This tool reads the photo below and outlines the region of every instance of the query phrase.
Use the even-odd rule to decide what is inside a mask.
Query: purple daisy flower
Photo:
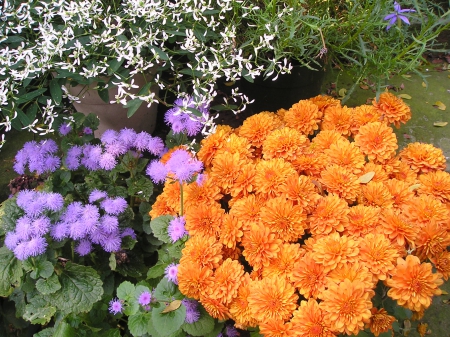
[[[68,123],[64,123],[62,124],[61,124],[59,128],[59,132],[62,136],[66,136],[72,129],[71,125]]]
[[[145,291],[140,294],[138,299],[138,303],[143,306],[146,306],[150,304],[152,298],[152,294],[148,291]]]
[[[177,241],[183,237],[183,236],[188,234],[188,233],[185,228],[185,220],[184,216],[180,217],[177,217],[173,219],[169,222],[168,231],[169,236],[171,240],[173,243]]]
[[[173,264],[169,264],[165,269],[165,277],[170,281],[175,284],[178,284],[177,274],[178,272],[178,268],[179,264],[171,263]]]
[[[121,313],[123,310],[123,306],[122,301],[116,298],[114,299],[112,299],[109,303],[109,312],[115,315],[116,314]]]
[[[398,22],[403,21],[405,24],[410,25],[409,19],[404,15],[401,14],[403,13],[416,12],[415,10],[411,9],[402,9],[399,3],[395,1],[394,4],[394,12],[391,13],[386,16],[385,16],[383,20],[388,21],[388,25],[386,29],[388,30],[394,25]]]

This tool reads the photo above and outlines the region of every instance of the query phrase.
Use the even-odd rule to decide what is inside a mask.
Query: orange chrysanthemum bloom
[[[384,184],[387,188],[392,196],[394,201],[393,206],[395,208],[400,208],[406,204],[410,200],[414,198],[415,194],[410,188],[411,184],[404,181],[398,180],[396,178],[387,180]]]
[[[214,134],[210,135],[201,141],[201,146],[199,151],[196,156],[204,163],[206,169],[209,167],[213,158],[217,151],[223,147],[228,137],[232,133],[232,128],[228,126],[224,127],[222,126],[218,126]]]
[[[153,219],[163,215],[171,215],[175,216],[178,214],[179,208],[180,207],[174,208],[173,209],[173,204],[172,200],[169,200],[167,196],[163,193],[159,195],[158,195],[149,212],[150,217]]]
[[[346,201],[350,204],[356,200],[356,198],[360,192],[360,181],[357,176],[345,167],[335,164],[331,164],[321,173],[321,177],[319,180],[324,186],[325,189],[330,193],[335,194]]]
[[[266,337],[295,337],[295,332],[292,328],[292,324],[289,322],[285,322],[281,320],[271,319],[266,322],[262,322],[259,326],[260,335],[261,334]]]
[[[412,170],[417,173],[426,173],[439,170],[445,170],[446,166],[446,159],[441,149],[435,147],[431,144],[428,144],[416,142],[414,143],[409,143],[406,148],[400,151],[399,155],[402,162],[409,164]]]
[[[380,212],[380,208],[372,206],[356,205],[351,207],[348,215],[348,223],[345,227],[343,234],[357,237],[361,237],[369,233],[373,232],[379,221]]]
[[[393,178],[410,183],[411,184],[415,184],[417,181],[417,177],[418,177],[417,173],[412,170],[411,169],[409,165],[405,162],[398,160],[399,164],[394,168],[393,167],[394,170],[390,172],[390,177]]]
[[[296,173],[297,174],[289,176],[285,182],[281,187],[282,195],[288,199],[292,201],[301,207],[309,214],[315,208],[317,203],[321,198],[316,185],[311,182],[311,178],[307,176],[301,175],[300,176]]]
[[[450,244],[450,234],[445,227],[438,225],[435,221],[431,221],[425,225],[418,228],[417,236],[415,241],[416,251],[416,255],[422,260],[436,256],[445,250]]]
[[[355,262],[359,259],[359,254],[358,241],[353,238],[344,235],[340,237],[339,233],[335,232],[327,236],[321,237],[313,244],[312,251],[312,256],[315,261],[325,266],[325,273],[336,268],[343,264]]]
[[[398,148],[396,136],[392,128],[381,122],[371,122],[361,127],[358,134],[354,137],[355,143],[360,149],[362,153],[368,156],[369,160],[374,161],[383,162],[394,157],[397,149]]]
[[[244,232],[250,230],[252,224],[257,224],[260,220],[260,212],[261,208],[265,203],[265,199],[254,195],[255,194],[251,194],[246,197],[236,200],[232,205],[229,213],[235,216],[242,224],[242,228]]]
[[[223,194],[229,194],[231,188],[234,184],[240,174],[242,165],[247,164],[248,161],[240,157],[238,153],[220,152],[213,157],[211,169],[209,173],[209,178],[212,179],[216,186],[218,186]]]
[[[254,185],[254,181],[256,174],[256,169],[254,163],[248,163],[246,164],[242,164],[240,168],[241,169],[238,176],[235,180],[233,185],[230,190],[230,193],[234,199],[235,198],[239,199],[252,193],[255,189]]]
[[[324,313],[315,299],[311,298],[306,301],[301,301],[300,305],[296,311],[294,311],[293,317],[291,320],[293,330],[296,337],[335,337],[336,335],[332,332],[329,324],[325,323],[324,318]]]
[[[395,178],[396,174],[400,173],[400,169],[401,163],[400,159],[397,155],[393,157],[380,163],[387,174],[388,174],[389,178]],[[397,179],[400,180],[405,180],[403,179]]]
[[[329,194],[328,196],[322,197],[308,219],[310,231],[314,235],[322,236],[337,231],[342,232],[347,224],[348,220],[349,207],[346,201],[333,194]]]
[[[360,127],[367,124],[367,123],[376,122],[380,121],[381,115],[377,109],[372,105],[365,104],[356,107],[351,110],[351,131],[353,135],[358,134]]]
[[[372,303],[369,297],[369,292],[365,291],[365,284],[359,281],[352,281],[345,279],[339,284],[330,283],[328,289],[324,291],[322,296],[323,300],[319,305],[324,314],[324,320],[331,328],[331,330],[338,332],[357,335],[359,331],[364,329],[364,324],[370,322]]]
[[[384,209],[381,215],[380,222],[381,227],[380,230],[393,242],[401,246],[412,246],[417,236],[417,229],[412,222],[407,219],[399,210],[391,209]]]
[[[213,269],[217,268],[222,262],[222,244],[213,237],[203,237],[200,235],[196,236],[191,236],[185,244],[185,246],[182,251],[182,256],[179,263],[194,263],[206,268]]]
[[[392,272],[392,277],[387,279],[385,282],[390,289],[386,295],[397,301],[398,304],[414,311],[420,311],[430,306],[433,295],[441,295],[442,291],[438,287],[443,284],[442,275],[438,273],[432,273],[432,263],[421,263],[417,256],[409,255],[404,259],[398,258],[396,267]]]
[[[249,306],[248,301],[248,297],[250,293],[250,284],[251,280],[249,274],[245,273],[243,277],[239,288],[238,289],[237,295],[233,300],[229,306],[230,310],[231,317],[235,322],[235,326],[238,328],[245,329],[248,327],[253,327],[257,325],[257,321],[252,317],[252,312]]]
[[[287,126],[296,129],[302,133],[306,135],[313,134],[315,130],[318,130],[318,126],[321,120],[322,115],[317,106],[317,105],[308,100],[301,100],[297,103],[293,104],[289,110],[285,112],[284,116],[284,120]]]
[[[340,284],[342,282],[346,279],[352,281],[357,281],[362,282],[365,286],[366,292],[369,292],[369,298],[375,295],[374,289],[376,286],[376,282],[373,277],[372,273],[370,272],[366,266],[358,262],[354,262],[352,263],[347,263],[339,266],[338,268],[334,269],[328,273],[326,281],[327,287],[329,282],[332,282],[336,284]]]
[[[376,206],[386,208],[390,208],[393,206],[394,200],[388,189],[382,182],[371,181],[367,184],[363,184],[361,188],[364,205],[369,206]]]
[[[241,257],[242,253],[242,251],[239,247],[235,247],[234,249],[224,246],[223,245],[222,250],[223,259],[226,260],[227,258],[231,258],[233,260],[237,260]]]
[[[253,154],[252,155],[253,150],[250,143],[247,138],[240,137],[232,132],[226,140],[221,148],[217,150],[216,154],[225,152],[233,154],[238,153],[240,158],[246,158],[251,159]]]
[[[372,103],[377,109],[386,121],[390,124],[394,124],[398,128],[400,127],[400,123],[406,123],[411,117],[411,111],[408,105],[405,104],[402,99],[397,97],[391,93],[385,92],[380,95],[378,102],[374,99]]]
[[[203,267],[199,264],[187,260],[179,263],[177,272],[178,286],[181,293],[190,298],[198,300],[200,299],[200,294],[204,292],[208,289],[213,285],[213,270],[207,267]]]
[[[351,136],[351,122],[352,124],[351,115],[351,109],[346,106],[328,106],[325,110],[321,125],[321,130],[335,130],[345,136]]]
[[[274,158],[276,159],[265,160],[258,162],[256,166],[255,186],[257,193],[261,195],[266,198],[271,198],[277,196],[281,194],[280,188],[286,179],[291,175],[295,175],[296,172],[294,167],[288,162],[280,158]]]
[[[284,242],[290,242],[297,241],[304,233],[305,228],[307,227],[306,220],[306,214],[301,206],[295,205],[291,200],[287,200],[283,197],[277,197],[275,198],[269,199],[261,210],[261,223],[268,228],[280,239]]]
[[[342,134],[335,130],[321,130],[312,140],[312,144],[314,147],[314,149],[320,152],[330,148],[331,145],[334,144],[339,141],[345,141],[348,143],[350,143],[347,138],[345,138]]]
[[[299,131],[295,129],[287,127],[283,127],[274,131],[269,135],[267,137],[263,143],[263,147],[262,152],[264,159],[282,158],[288,161],[292,161],[295,158],[302,153],[302,151],[308,147],[309,143],[308,138]]]
[[[244,233],[242,241],[242,245],[244,248],[243,255],[254,270],[259,270],[264,266],[268,266],[271,258],[276,258],[282,242],[270,229],[262,225],[258,225],[252,224],[250,231]]]
[[[224,210],[220,206],[218,203],[208,204],[201,203],[196,206],[192,206],[185,212],[185,216],[186,222],[185,227],[191,236],[201,235],[207,237],[213,237],[215,238],[219,236],[219,232],[224,214]]]
[[[295,288],[284,278],[270,277],[257,281],[252,281],[250,284],[250,293],[248,297],[248,303],[253,316],[259,323],[266,322],[272,319],[286,321],[290,319],[294,310],[297,308],[297,304],[298,296],[295,292]]]
[[[397,320],[395,317],[388,315],[387,311],[383,308],[379,309],[373,307],[371,310],[372,315],[369,322],[366,327],[369,327],[371,332],[377,337],[382,333],[392,330],[392,323]]]
[[[374,279],[385,280],[388,274],[394,267],[396,260],[399,256],[398,250],[391,244],[391,241],[382,234],[373,234],[371,233],[364,236],[359,242],[359,258],[365,265],[373,275]]]
[[[242,222],[238,221],[238,219],[234,216],[232,214],[226,213],[223,218],[222,223],[220,227],[219,234],[219,241],[226,247],[231,249],[235,249],[237,243],[241,241],[243,235],[242,226]]]
[[[207,297],[219,300],[222,304],[228,305],[237,295],[238,289],[242,280],[244,273],[244,268],[239,261],[228,258],[215,270],[213,278],[213,283],[211,287],[205,292],[202,293]]]
[[[245,138],[249,141],[251,145],[257,148],[261,147],[264,141],[269,134],[274,130],[281,126],[282,122],[280,118],[274,113],[266,111],[257,114],[249,117],[245,119],[242,126],[238,129],[238,135]]]
[[[423,226],[432,222],[434,222],[439,226],[446,227],[447,222],[449,217],[449,211],[445,205],[437,199],[427,194],[412,198],[409,202],[405,204],[403,208],[406,216],[413,222]]]
[[[444,203],[450,202],[450,173],[442,171],[437,171],[419,175],[419,180],[421,185],[417,191],[419,195],[422,194],[426,194],[434,196],[437,199]]]
[[[315,149],[315,145],[311,144],[309,148],[301,155],[296,158],[292,163],[299,174],[303,174],[309,176],[317,178],[320,177],[320,174],[324,168],[328,165],[328,157],[324,153],[320,151]]]
[[[314,298],[318,298],[321,293],[325,290],[326,284],[326,279],[327,273],[325,272],[325,268],[322,264],[315,261],[311,253],[306,253],[299,261],[295,263],[293,272],[290,280],[295,287],[298,288],[299,293],[307,299],[311,297]]]
[[[442,274],[444,279],[448,281],[450,274],[450,252],[448,251],[444,251],[440,253],[439,253],[434,256],[430,258],[431,261],[434,265],[437,271]]]
[[[340,166],[344,167],[354,174],[359,174],[362,170],[366,162],[364,155],[360,151],[358,147],[356,147],[354,143],[351,143],[346,140],[338,140],[333,144],[331,144],[329,149],[324,150],[324,152],[328,158],[329,164],[336,164]]]
[[[388,180],[389,178],[388,174],[387,174],[382,165],[377,164],[373,162],[370,162],[366,163],[361,172],[359,175],[360,177],[366,174],[366,173],[373,172],[375,173],[371,181],[384,182]]]
[[[309,99],[310,102],[314,103],[322,114],[323,116],[323,112],[329,107],[334,106],[341,106],[341,102],[340,100],[327,95],[317,95],[317,96],[310,98]]]
[[[294,269],[294,265],[298,262],[305,253],[305,251],[302,247],[301,249],[299,244],[284,243],[280,246],[280,250],[275,258],[270,259],[269,265],[265,266],[262,271],[262,277],[270,277],[275,276],[280,277],[284,277],[289,280],[292,278],[292,274]]]
[[[211,317],[216,318],[219,320],[226,320],[230,317],[230,313],[228,308],[223,302],[218,299],[207,296],[202,295],[201,293],[200,302],[201,304]]]
[[[183,192],[184,208],[186,212],[190,207],[199,205],[200,204],[212,204],[216,202],[222,198],[219,187],[216,186],[214,181],[212,180],[205,174],[200,185],[199,185],[197,181],[191,183],[183,186]]]

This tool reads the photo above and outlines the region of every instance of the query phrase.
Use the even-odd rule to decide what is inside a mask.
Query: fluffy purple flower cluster
[[[177,285],[178,285],[178,280],[177,276],[178,272],[178,268],[179,264],[173,263],[171,263],[165,268],[165,272],[164,273],[166,278],[171,282]]]
[[[132,129],[125,128],[119,131],[109,130],[105,131],[101,137],[101,144],[97,145],[86,144],[82,146],[76,145],[68,149],[65,162],[68,169],[75,170],[82,166],[86,167],[90,171],[102,169],[107,170],[112,170],[118,163],[117,158],[129,151],[136,151],[140,152],[147,151],[157,156],[161,156],[166,150],[162,139],[158,137],[153,137],[145,131],[137,133]],[[137,157],[140,154],[134,153]]]
[[[182,216],[180,217],[176,217],[169,222],[168,230],[168,234],[172,242],[173,244],[184,236],[188,234],[187,230],[185,228],[185,218],[186,217]]]
[[[47,139],[39,142],[33,141],[26,142],[21,150],[18,151],[15,157],[14,170],[19,174],[24,174],[27,165],[30,172],[34,172],[37,174],[41,174],[47,172],[53,172],[60,167],[61,162],[59,157],[54,154],[58,151],[58,147],[55,141],[51,139]]]
[[[198,308],[199,304],[199,302],[195,300],[186,298],[182,300],[182,305],[184,305],[186,309],[186,313],[185,322],[189,324],[190,324],[194,323],[198,321],[200,317],[200,312]]]
[[[205,104],[197,104],[194,99],[190,97],[176,99],[174,103],[174,107],[168,110],[165,115],[165,121],[172,129],[174,133],[179,133],[184,132],[191,136],[198,134],[201,130],[204,124],[208,120],[209,114],[209,106]],[[190,109],[195,109],[199,111],[203,116],[197,116],[190,111]]]
[[[91,203],[83,204],[77,201],[69,204],[56,221],[52,221],[48,215],[52,213],[58,214],[63,210],[64,200],[60,194],[25,190],[18,193],[16,203],[26,213],[17,220],[15,230],[8,232],[5,238],[5,246],[12,251],[19,260],[24,260],[31,256],[35,256],[44,253],[48,244],[45,237],[48,233],[55,240],[60,241],[66,239],[77,240],[75,251],[82,256],[91,253],[94,244],[99,244],[106,252],[112,252],[120,250],[123,236],[129,236],[136,238],[134,231],[130,228],[120,229],[118,216],[127,208],[126,200],[120,197],[112,198],[107,197],[106,193],[96,190],[91,193],[89,200],[101,200],[100,207]],[[104,196],[98,199],[99,194]]]
[[[153,160],[146,169],[146,173],[150,176],[154,183],[159,183],[164,182],[167,177],[181,181],[188,181],[197,173],[203,169],[203,163],[195,158],[187,151],[182,149],[178,149],[173,152],[169,160],[165,164],[158,160]]]

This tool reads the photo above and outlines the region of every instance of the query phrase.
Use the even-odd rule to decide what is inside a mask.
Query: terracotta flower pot
[[[79,103],[72,103],[77,111],[85,114],[94,113],[99,117],[100,121],[99,129],[94,133],[98,138],[105,130],[110,129],[119,130],[125,127],[132,128],[137,132],[145,131],[151,133],[155,130],[158,105],[153,103],[149,108],[145,101],[129,119],[127,116],[127,109],[122,104],[112,103],[107,103],[102,100],[98,94],[97,90],[91,89],[97,86],[97,82],[93,82],[87,89],[86,85],[68,86],[68,90],[70,94],[79,97]],[[139,88],[132,88],[129,92],[136,95],[146,82],[142,74],[137,74],[133,77],[135,85]],[[117,87],[113,87],[108,90],[110,100],[113,100],[118,91]],[[149,90],[158,94],[160,88],[156,85]]]

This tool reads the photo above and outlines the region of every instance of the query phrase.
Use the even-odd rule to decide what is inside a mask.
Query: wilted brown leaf
[[[422,82],[422,87],[427,88],[427,84],[424,82]]]
[[[180,307],[182,302],[181,300],[175,300],[171,302],[161,313],[166,313],[174,311]]]
[[[440,110],[445,111],[446,109],[446,105],[440,101],[436,101],[433,105],[435,107],[439,109]]]
[[[408,320],[406,320],[404,321],[403,336],[407,336],[411,330],[411,322]]]
[[[368,90],[369,88],[370,87],[366,84],[361,83],[359,86],[360,88],[364,90]]]

